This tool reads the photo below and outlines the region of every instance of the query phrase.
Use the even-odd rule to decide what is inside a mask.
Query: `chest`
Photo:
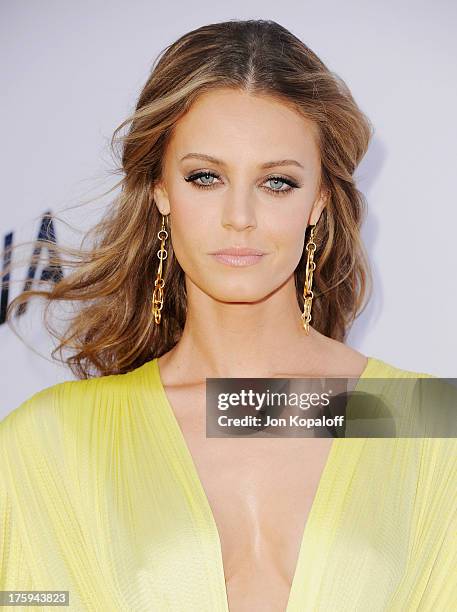
[[[333,441],[331,438],[206,438],[206,432],[204,387],[189,391],[166,389],[167,396],[190,453],[213,514],[220,540],[227,594],[231,612],[239,610],[285,611],[297,563],[303,533]]]

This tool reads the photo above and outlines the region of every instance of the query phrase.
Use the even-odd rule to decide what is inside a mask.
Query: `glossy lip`
[[[248,266],[254,265],[261,261],[265,255],[264,254],[258,255],[259,254],[249,255],[234,255],[217,253],[215,254],[211,254],[212,257],[219,262],[229,266],[235,267],[239,267]]]
[[[221,249],[217,251],[211,252],[208,254],[215,255],[225,255],[238,257],[249,256],[258,256],[265,255],[265,252],[257,249],[253,249],[244,247],[230,247],[225,249]]]

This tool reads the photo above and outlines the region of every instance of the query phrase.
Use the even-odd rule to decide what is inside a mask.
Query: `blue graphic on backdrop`
[[[3,245],[1,291],[0,314],[0,325],[5,323],[6,319],[6,313],[9,297],[9,288],[7,285],[10,279],[10,274],[4,271],[11,261],[11,253],[10,249],[13,243],[14,233],[10,232],[4,235]],[[26,279],[24,283],[23,292],[31,289],[37,273],[37,266],[36,261],[43,248],[46,248],[50,254],[55,255],[55,250],[50,246],[37,245],[34,249]],[[50,211],[46,211],[43,215],[41,219],[38,235],[38,240],[46,240],[56,245],[56,236],[53,222]],[[49,264],[42,269],[39,279],[58,283],[63,277],[63,271],[60,264]],[[25,313],[27,308],[27,303],[23,303],[18,306],[16,310],[16,317]]]

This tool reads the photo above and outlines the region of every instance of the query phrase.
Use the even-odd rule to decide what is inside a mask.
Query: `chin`
[[[253,303],[263,299],[267,294],[263,291],[257,291],[253,290],[252,286],[232,288],[229,283],[219,290],[215,290],[208,293],[216,300],[229,303]]]

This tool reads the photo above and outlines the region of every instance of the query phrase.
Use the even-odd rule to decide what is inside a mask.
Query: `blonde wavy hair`
[[[179,340],[185,323],[187,303],[183,270],[174,256],[171,240],[167,241],[168,256],[164,263],[165,298],[160,325],[155,325],[151,309],[160,242],[157,236],[162,218],[153,199],[153,186],[160,180],[165,149],[176,124],[203,92],[223,87],[271,97],[289,105],[316,124],[321,161],[321,185],[328,190],[330,197],[317,225],[312,326],[326,336],[343,341],[351,324],[364,308],[372,288],[371,272],[360,232],[366,208],[364,196],[356,187],[353,174],[367,150],[372,131],[370,122],[357,105],[344,81],[328,69],[310,48],[284,27],[271,20],[232,20],[207,25],[186,33],[159,54],[138,100],[134,113],[116,128],[110,142],[113,153],[120,144],[120,165],[116,171],[122,174],[120,191],[101,219],[85,236],[85,241],[94,238],[89,248],[74,249],[41,239],[26,243],[34,245],[34,265],[38,264],[44,246],[48,252],[48,271],[68,267],[73,268],[68,275],[38,281],[40,288],[29,288],[12,300],[7,310],[6,321],[11,325],[13,312],[35,295],[46,299],[44,326],[59,342],[55,350],[77,378],[125,373],[170,350]],[[75,302],[77,307],[64,331],[58,331],[50,324],[49,305],[62,301]],[[306,255],[305,249],[294,273],[297,299],[302,310]],[[71,352],[67,358],[62,358],[63,349]],[[128,125],[125,135],[120,132]]]

